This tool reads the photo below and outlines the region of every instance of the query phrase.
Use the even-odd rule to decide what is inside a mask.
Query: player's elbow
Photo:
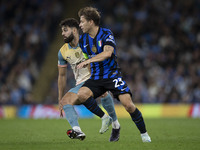
[[[111,57],[112,56],[112,52],[110,51],[108,51],[108,53],[107,51],[105,55],[106,59]]]
[[[62,80],[66,80],[66,75],[64,74],[59,73],[58,75],[58,79]]]

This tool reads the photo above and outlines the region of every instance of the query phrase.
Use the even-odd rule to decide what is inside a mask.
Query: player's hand
[[[77,65],[77,69],[79,69],[87,67],[87,66],[89,63],[87,60],[83,62],[81,62],[81,63]]]
[[[59,105],[60,117],[63,117],[63,106],[59,101]]]
[[[63,110],[64,109],[60,110],[60,117],[63,117],[63,111],[62,113]]]

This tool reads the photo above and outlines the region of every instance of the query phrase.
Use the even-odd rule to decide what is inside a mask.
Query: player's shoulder
[[[65,51],[67,51],[69,48],[68,43],[67,43],[63,44],[63,46],[59,49],[58,53],[58,57],[60,55],[64,55]]]
[[[85,33],[79,36],[79,40],[83,40],[87,35],[87,33]]]
[[[69,48],[68,45],[68,43],[67,43],[63,44],[63,45],[60,49],[60,51],[65,50]]]
[[[102,32],[105,34],[113,34],[111,30],[107,28],[101,28]]]
[[[79,45],[82,49],[83,47],[82,48],[84,41],[85,39],[86,41],[87,34],[88,33],[85,33],[79,36]]]

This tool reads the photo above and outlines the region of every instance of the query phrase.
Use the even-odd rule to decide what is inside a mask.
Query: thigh
[[[85,82],[82,83],[78,85],[73,88],[72,88],[63,96],[62,100],[62,104],[64,105],[68,104],[73,105],[77,105],[82,103],[78,100],[78,95],[77,94],[79,90],[84,83]]]
[[[90,97],[94,95],[93,94],[91,90],[87,87],[84,86],[80,88],[80,91],[79,89],[77,96],[78,94],[78,98],[82,104],[83,103]]]
[[[72,105],[76,105],[80,104],[80,101],[78,99],[78,95],[75,93],[71,92],[67,92],[63,97],[61,101],[62,101],[62,104],[63,106],[68,104]]]
[[[106,80],[105,80],[104,84],[107,90],[112,92],[113,96],[119,100],[119,95],[123,94],[127,94],[126,93],[130,95],[131,97],[132,95],[132,94],[127,84],[123,79],[122,77],[116,77],[118,78],[114,78]]]

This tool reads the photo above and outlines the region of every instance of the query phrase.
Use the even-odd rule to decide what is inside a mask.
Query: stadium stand
[[[133,91],[136,102],[145,103],[189,103],[200,102],[200,24],[199,20],[200,14],[200,1],[196,0],[186,1],[188,0],[164,0],[166,1],[154,0],[150,1],[144,0],[123,0],[125,1],[115,0],[108,1],[106,0],[96,0],[94,5],[102,12],[102,25],[111,29],[114,33],[116,40],[120,66],[125,77]]]
[[[95,0],[93,2],[93,6],[97,7],[102,16],[101,22],[103,27],[110,28],[114,33],[117,45],[118,60],[124,77],[132,91],[134,96],[134,101],[138,103],[171,103],[175,104],[180,103],[200,103],[200,24],[199,20],[200,14],[200,2],[197,0],[186,1],[188,0],[168,0],[164,1],[158,0],[153,0],[149,1],[145,0],[109,0]],[[52,86],[52,91],[56,89],[56,80]],[[69,81],[68,85],[74,84],[73,80]],[[72,73],[69,73],[69,77],[73,78]]]
[[[49,45],[54,38],[55,32],[55,28],[60,20],[60,17],[62,13],[62,1],[58,1],[54,0],[50,1],[46,0],[40,1],[30,0],[28,1],[24,0],[20,0],[10,1],[2,0],[0,3],[0,69],[0,104],[13,104],[17,105],[29,103],[34,103],[34,99],[32,97],[32,88],[39,75],[39,73],[43,64],[45,56],[48,52]]]
[[[102,26],[109,28],[113,31],[117,44],[118,59],[123,75],[134,95],[134,101],[140,103],[200,103],[200,4],[200,0],[167,0],[163,1],[159,0],[108,0],[93,0],[93,5],[101,11],[102,19]],[[11,104],[34,103],[34,101],[31,97],[31,91],[36,79],[37,79],[46,53],[49,45],[53,39],[55,26],[60,19],[62,12],[60,1],[36,1],[32,0],[10,1],[2,0],[0,4],[0,38],[0,104]],[[44,103],[57,103],[57,75],[52,82],[48,93],[46,96]],[[68,71],[68,89],[73,86],[74,82],[72,72]],[[50,20],[54,22],[49,24]]]

